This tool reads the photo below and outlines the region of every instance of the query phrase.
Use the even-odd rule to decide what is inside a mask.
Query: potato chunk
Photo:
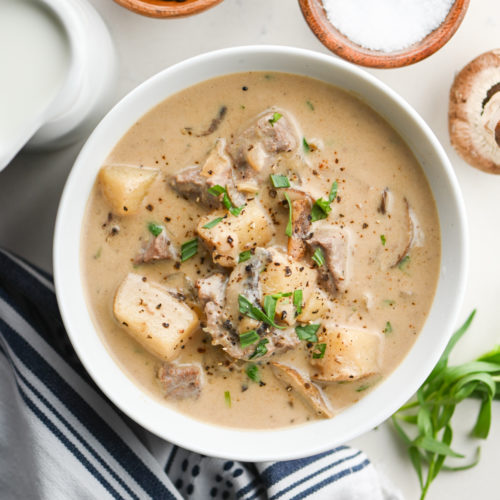
[[[318,368],[318,373],[311,377],[315,380],[327,382],[350,381],[370,376],[379,372],[383,338],[380,333],[360,328],[340,326],[328,322],[323,324],[318,335],[319,343],[326,343],[326,349],[323,359],[311,359],[311,364]]]
[[[225,267],[234,267],[238,262],[239,255],[242,251],[266,245],[272,237],[272,224],[267,213],[259,201],[254,200],[249,202],[238,216],[234,216],[224,211],[217,211],[201,218],[197,228],[198,233],[212,251],[212,257],[215,263]],[[209,229],[202,227],[216,218],[227,216],[220,222]]]
[[[313,292],[316,287],[317,277],[317,273],[315,269],[311,268],[303,262],[297,261],[293,259],[283,252],[276,248],[269,248],[271,261],[260,274],[259,281],[262,293],[262,304],[263,306],[264,296],[280,293],[285,293],[292,292],[296,290],[302,290],[303,298],[303,303],[307,303]],[[286,323],[290,325],[295,324],[295,310],[292,297],[280,299],[276,308],[276,314]]]
[[[180,353],[181,345],[186,342],[198,325],[198,319],[195,313],[186,305],[175,298],[165,289],[158,284],[146,281],[139,274],[129,273],[120,285],[115,296],[113,310],[116,318],[131,336],[153,354],[163,360],[169,361],[173,359]]]
[[[142,168],[134,166],[124,165],[106,165],[99,171],[98,178],[104,195],[111,205],[113,213],[120,215],[124,215],[131,214],[137,211],[151,184],[157,175],[159,170],[148,168]]]
[[[329,418],[333,418],[333,413],[321,391],[318,387],[292,367],[276,362],[272,362],[271,365],[273,373],[277,379],[287,387],[291,387],[318,416]]]

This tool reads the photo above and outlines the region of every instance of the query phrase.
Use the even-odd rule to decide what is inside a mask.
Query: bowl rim
[[[455,0],[443,22],[423,39],[409,47],[401,50],[387,53],[383,51],[368,49],[352,41],[332,24],[328,19],[323,7],[322,0],[298,0],[304,19],[314,34],[324,46],[342,58],[359,65],[383,69],[402,67],[416,63],[432,55],[447,43],[459,28],[467,11],[470,0]]]
[[[54,237],[53,259],[56,294],[62,318],[72,344],[83,365],[102,392],[124,413],[151,432],[175,444],[202,454],[245,461],[287,460],[312,455],[332,448],[370,430],[384,421],[413,395],[437,362],[453,331],[464,295],[468,263],[467,230],[464,205],[457,180],[443,148],[429,127],[411,106],[390,88],[365,71],[344,61],[313,51],[291,47],[258,45],[227,48],[199,55],[164,69],[135,88],[113,107],[94,130],[79,153],[65,185],[58,209]],[[452,260],[445,264],[442,256],[438,292],[443,280],[449,289],[441,302],[446,318],[442,321],[443,311],[436,311],[435,299],[428,318],[414,345],[398,367],[380,384],[358,402],[329,420],[313,421],[303,425],[269,430],[245,430],[218,426],[202,422],[177,412],[146,395],[121,369],[104,344],[91,320],[83,292],[80,253],[83,215],[95,176],[88,173],[91,164],[95,174],[124,132],[155,105],[181,89],[208,79],[199,72],[217,72],[213,76],[247,71],[271,70],[310,76],[314,65],[329,75],[336,72],[382,97],[419,133],[440,167],[423,165],[424,171],[437,172],[447,194],[443,207],[451,211],[449,234]],[[161,99],[156,99],[153,91],[163,91],[165,84],[178,81],[179,89],[165,93]],[[429,331],[430,316],[440,327],[436,334]],[[285,71],[286,64],[300,65],[300,71]],[[393,390],[400,385],[400,378],[406,382],[402,390]],[[376,109],[393,127],[395,122]],[[189,80],[189,85],[182,84],[183,76]],[[271,68],[261,67],[264,60]],[[334,432],[339,427],[342,435]],[[150,99],[155,104],[147,105]]]
[[[156,18],[183,17],[202,12],[222,2],[224,0],[186,0],[182,3],[179,3],[174,0],[113,0],[118,4],[131,11],[144,16]]]

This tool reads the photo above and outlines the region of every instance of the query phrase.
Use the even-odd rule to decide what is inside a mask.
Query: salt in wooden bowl
[[[447,43],[457,30],[465,15],[470,0],[456,0],[452,6],[443,22],[433,31],[420,41],[404,49],[392,52],[387,52],[369,49],[355,43],[342,33],[329,21],[321,0],[298,0],[305,19],[311,29],[318,39],[330,50],[342,58],[359,65],[380,68],[395,68],[413,64],[431,55]]]

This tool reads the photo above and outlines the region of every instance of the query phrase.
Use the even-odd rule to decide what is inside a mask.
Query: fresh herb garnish
[[[153,222],[150,222],[148,225],[148,229],[153,236],[157,237],[163,230],[163,226]]]
[[[274,317],[270,317],[263,311],[258,307],[254,306],[247,298],[240,294],[238,297],[239,312],[251,318],[265,323],[276,328],[280,329],[284,329],[284,327],[277,325],[274,321]],[[266,298],[264,298],[264,303],[266,303]]]
[[[319,198],[314,204],[311,211],[311,221],[313,222],[318,220],[325,219],[332,210],[330,206],[337,196],[338,184],[336,180],[332,185],[330,191],[329,196],[327,200],[323,200],[323,198]]]
[[[225,217],[218,217],[216,218],[204,225],[202,227],[206,229],[210,229],[214,227],[221,222],[224,218]]]
[[[387,245],[386,244],[386,238],[384,234],[382,234],[381,236],[380,234],[380,239],[383,246]]]
[[[287,292],[285,293],[282,292],[270,295],[264,296],[264,311],[268,318],[274,320],[276,312],[276,308],[278,300],[284,297],[288,297],[292,295],[292,292]]]
[[[226,405],[230,408],[231,406],[231,398],[230,391],[225,391],[224,393],[224,397]]]
[[[393,329],[391,324],[388,320],[383,331],[384,334],[387,334],[392,333]]]
[[[285,234],[290,237],[292,236],[292,204],[289,196],[288,193],[285,193],[285,197],[288,204],[289,209],[289,213],[288,222],[286,227]]]
[[[474,361],[455,366],[448,366],[448,358],[453,348],[470,326],[476,311],[474,310],[463,325],[451,338],[443,354],[431,373],[417,392],[416,397],[398,410],[392,417],[392,421],[398,434],[406,445],[411,462],[417,473],[421,489],[421,500],[424,499],[432,482],[441,470],[462,470],[473,467],[478,463],[480,448],[477,448],[476,457],[463,466],[450,467],[445,464],[446,457],[464,457],[451,448],[453,435],[451,419],[458,404],[467,398],[477,399],[481,402],[472,432],[473,437],[484,439],[488,436],[491,422],[491,406],[494,399],[500,399],[500,387],[496,385],[500,378],[500,345]],[[423,465],[427,466],[426,472]]]
[[[306,153],[309,153],[311,150],[311,148],[308,142],[305,137],[303,137],[302,144],[303,144],[303,148]]]
[[[303,292],[299,289],[300,290],[295,290],[293,293],[293,304],[295,308],[295,316],[297,316],[301,314],[302,310]]]
[[[238,263],[244,262],[250,259],[252,254],[250,250],[248,250],[240,253],[239,256]]]
[[[312,352],[312,358],[315,359],[321,359],[324,357],[326,349],[327,344],[325,343],[319,343],[314,346],[314,348]]]
[[[318,339],[316,334],[321,324],[310,324],[303,326],[296,326],[295,329],[297,335],[299,339],[311,342],[317,342]]]
[[[323,251],[321,247],[317,247],[313,254],[312,259],[317,265],[319,267],[325,265],[325,259]]]
[[[258,341],[260,337],[259,336],[256,331],[257,330],[251,330],[249,331],[244,333],[240,335],[240,344],[242,348],[248,347],[248,346],[253,344]]]
[[[288,177],[284,175],[280,174],[271,174],[270,177],[271,182],[274,188],[287,188],[291,186]]]
[[[195,239],[187,241],[181,245],[181,262],[183,262],[194,256],[197,253],[198,249],[198,239],[195,238]]]
[[[398,267],[401,271],[406,271],[408,266],[410,262],[410,257],[411,256],[407,255],[399,262]]]
[[[246,205],[244,204],[237,208],[231,201],[227,192],[227,188],[220,185],[214,185],[207,190],[212,195],[216,197],[223,195],[222,203],[231,214],[235,216],[238,216]]]
[[[260,376],[259,369],[257,365],[252,363],[247,366],[246,371],[247,376],[253,381],[257,383],[261,382],[260,381]]]
[[[356,392],[362,392],[368,389],[371,386],[368,384],[363,384],[356,388]]]
[[[282,114],[275,112],[272,117],[272,118],[268,120],[272,127],[273,126],[274,128],[274,124],[281,118],[282,118]]]
[[[261,357],[267,353],[267,349],[265,345],[270,341],[266,338],[265,338],[261,340],[257,346],[255,351],[254,352],[250,357],[249,355],[249,359],[253,359],[259,357]]]
[[[383,304],[387,306],[391,306],[395,305],[395,301],[391,299],[384,299],[383,302]]]
[[[312,102],[308,100],[307,99],[306,104],[310,109],[314,111],[315,108]]]

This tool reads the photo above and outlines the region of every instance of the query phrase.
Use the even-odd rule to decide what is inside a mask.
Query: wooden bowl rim
[[[148,17],[161,18],[189,16],[203,11],[214,6],[224,0],[186,0],[181,3],[171,0],[113,0],[118,4],[134,12]]]
[[[307,23],[317,38],[330,50],[342,58],[359,65],[377,68],[393,68],[405,66],[416,63],[430,56],[448,42],[458,29],[466,13],[470,0],[456,0],[442,23],[422,40],[403,50],[392,52],[386,52],[365,48],[352,41],[331,24],[327,17],[321,0],[298,0],[303,15]]]

